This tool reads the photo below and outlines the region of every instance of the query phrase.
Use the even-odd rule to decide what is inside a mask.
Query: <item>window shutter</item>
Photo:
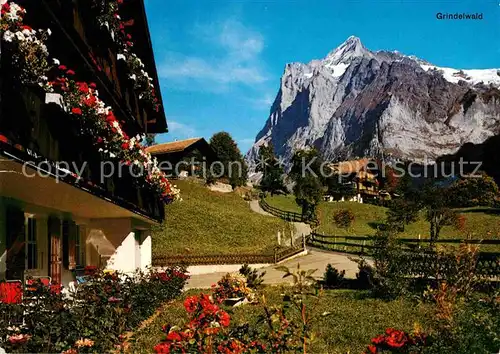
[[[62,251],[62,258],[63,266],[67,269],[69,269],[69,225],[70,227],[69,222],[70,221],[64,220],[62,226],[62,246],[63,250]]]
[[[6,275],[7,279],[18,279],[22,280],[24,275],[26,255],[25,238],[25,223],[24,212],[20,209],[9,207],[6,211],[7,220],[6,225],[6,230],[7,234],[6,241],[7,250],[6,261]]]
[[[75,222],[71,221],[69,223],[69,244],[68,257],[68,261],[69,269],[71,270],[76,268],[76,241],[77,237],[79,237],[78,233],[78,229]]]

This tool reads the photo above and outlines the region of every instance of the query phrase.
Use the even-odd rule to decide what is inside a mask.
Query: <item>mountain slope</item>
[[[426,61],[396,52],[380,51],[370,51],[363,46],[359,38],[351,37],[321,60],[314,60],[307,64],[293,63],[286,65],[278,94],[271,108],[270,115],[247,156],[250,166],[255,165],[259,146],[272,142],[277,153],[288,161],[295,150],[313,146],[317,147],[326,159],[336,160],[360,156],[390,156],[421,161],[425,159],[432,160],[441,155],[451,153],[467,142],[480,143],[500,131],[500,71],[495,69],[479,70],[460,70],[436,67]]]

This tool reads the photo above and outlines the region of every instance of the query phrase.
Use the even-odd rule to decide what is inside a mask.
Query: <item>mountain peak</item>
[[[345,63],[349,61],[353,58],[371,55],[370,51],[365,48],[358,37],[354,36],[350,36],[339,46],[328,54],[327,59],[331,64]]]

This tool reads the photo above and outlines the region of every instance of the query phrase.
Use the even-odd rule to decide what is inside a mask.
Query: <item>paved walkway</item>
[[[358,269],[357,264],[349,259],[347,255],[343,254],[323,251],[315,249],[310,249],[307,255],[299,257],[283,262],[279,264],[295,269],[299,262],[301,269],[317,269],[317,271],[312,275],[319,279],[322,278],[325,269],[328,263],[332,264],[337,269],[346,271],[345,278],[355,278]],[[194,275],[189,279],[186,289],[197,288],[209,288],[219,280],[226,273],[222,272],[217,273]],[[283,279],[283,273],[275,269],[275,264],[259,269],[267,272],[264,278],[264,284],[273,284],[288,283],[292,281],[291,277]]]
[[[310,249],[307,255],[294,258],[290,260],[280,263],[280,265],[284,265],[290,268],[296,268],[299,262],[301,269],[318,269],[313,275],[319,279],[322,278],[325,268],[329,263],[339,270],[346,270],[346,278],[355,278],[358,268],[357,263],[351,261],[347,255],[340,253],[328,252],[315,249]],[[199,288],[209,288],[219,280],[226,272],[217,272],[216,273],[192,275],[186,286],[186,289]],[[269,284],[274,284],[289,283],[293,280],[290,278],[283,279],[283,273],[275,269],[276,265],[270,265],[260,269],[267,272],[264,278],[264,283]],[[310,226],[304,223],[294,222],[296,239],[302,239],[302,235],[309,235],[311,231]],[[250,202],[250,206],[251,210],[260,214],[264,215],[273,216],[260,208],[259,202],[255,200]]]

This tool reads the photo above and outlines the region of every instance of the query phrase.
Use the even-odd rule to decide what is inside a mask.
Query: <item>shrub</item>
[[[356,274],[356,280],[358,288],[363,289],[371,289],[373,286],[374,270],[372,266],[363,258],[357,259],[350,259],[358,264],[358,271]]]
[[[14,305],[3,305],[0,321],[0,347],[10,352],[52,352],[75,351],[79,353],[92,352],[107,352],[121,342],[123,333],[134,328],[143,320],[151,316],[163,302],[179,296],[184,286],[187,276],[183,268],[173,267],[161,272],[137,273],[131,276],[115,272],[111,273],[98,270],[88,270],[88,281],[78,287],[77,291],[70,297],[65,297],[61,292],[57,293],[36,280],[29,293],[25,293],[22,303]]]
[[[337,227],[347,229],[351,227],[353,222],[354,222],[355,218],[354,214],[349,210],[345,209],[341,209],[336,212],[335,213],[333,217],[334,218],[334,222]]]
[[[500,327],[500,318],[498,314],[500,310],[500,298],[497,293],[490,296],[486,295],[477,296],[466,302],[458,289],[453,283],[442,282],[438,288],[430,293],[435,305],[434,322],[430,348],[426,348],[426,352],[433,353],[492,353],[497,351],[500,345],[500,335],[498,331]]]
[[[246,282],[244,276],[239,274],[232,274],[228,273],[219,280],[216,284],[212,285],[213,297],[216,302],[220,304],[227,299],[242,298],[246,298],[251,294],[251,290],[246,286]]]
[[[341,285],[344,279],[345,274],[345,270],[339,271],[334,267],[330,264],[328,264],[325,270],[325,272],[323,276],[323,282],[326,287],[330,288],[337,287]]]
[[[264,280],[265,279],[263,279],[266,273],[265,271],[260,272],[260,273],[255,269],[250,267],[246,264],[245,264],[240,268],[239,273],[242,274],[246,279],[246,283],[249,288],[254,289],[258,289],[262,284]]]
[[[319,317],[327,316],[329,312],[324,312],[319,316],[315,311],[315,307],[307,309],[304,301],[306,294],[286,293],[283,297],[283,303],[278,306],[268,306],[264,295],[261,301],[264,313],[258,317],[258,323],[263,324],[262,328],[245,324],[230,328],[231,318],[229,314],[219,307],[213,297],[207,294],[187,297],[183,303],[188,317],[184,325],[178,326],[163,325],[162,329],[168,335],[153,348],[156,353],[287,353],[308,352],[308,347],[315,336],[311,331],[313,321]],[[317,298],[316,307],[319,303],[319,297],[315,296]]]

